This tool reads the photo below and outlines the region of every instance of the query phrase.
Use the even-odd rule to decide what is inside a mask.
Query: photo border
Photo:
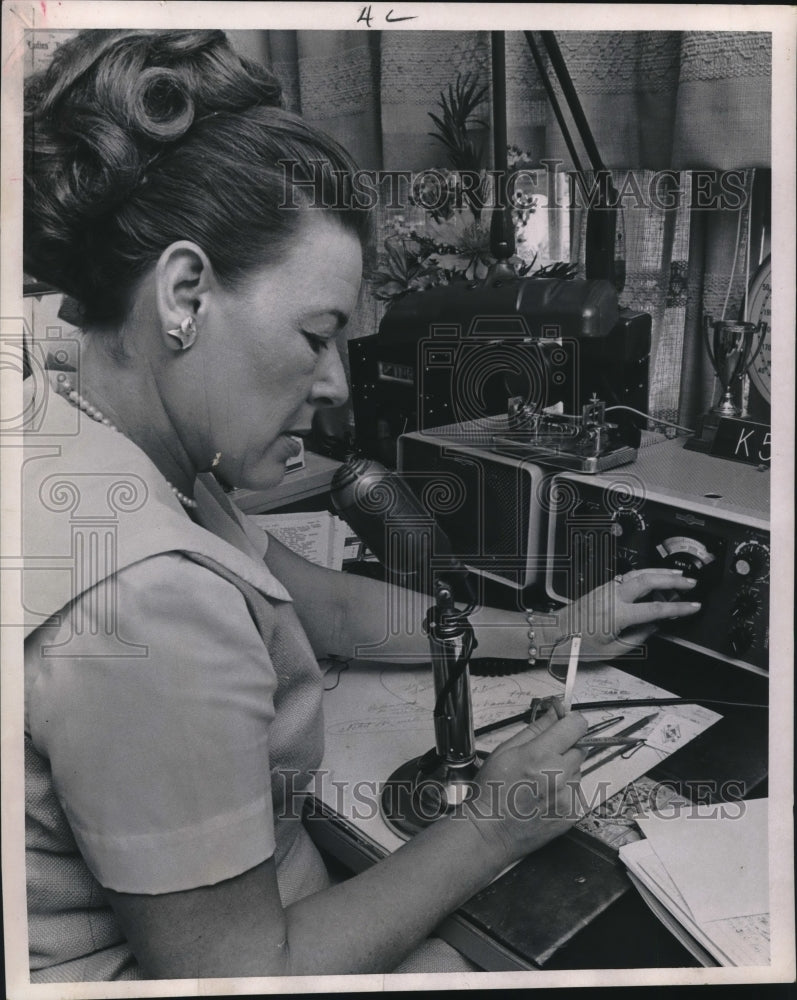
[[[24,867],[18,864],[24,832],[22,749],[23,687],[20,628],[4,625],[0,630],[2,661],[2,862],[7,997],[11,1000],[89,1000],[96,997],[204,996],[431,989],[766,983],[790,982],[794,979],[793,776],[793,572],[794,340],[773,338],[772,465],[772,579],[779,582],[772,590],[770,761],[770,880],[772,907],[772,965],[766,969],[626,970],[467,974],[335,976],[189,981],[29,984]],[[22,184],[21,127],[22,38],[24,30],[93,27],[182,27],[189,21],[195,27],[234,29],[264,28],[370,30],[356,19],[364,5],[381,15],[394,8],[417,18],[397,25],[379,24],[379,30],[518,30],[526,27],[565,30],[588,25],[597,30],[771,30],[773,41],[772,219],[773,289],[779,328],[794,331],[795,105],[795,9],[784,6],[686,5],[479,4],[245,3],[178,2],[161,4],[133,0],[75,1],[56,4],[8,2],[3,5],[2,152],[2,275],[0,279],[0,318],[22,316],[21,215]],[[2,484],[2,551],[10,560],[18,551],[20,446],[4,442],[0,450],[0,480]],[[1,416],[20,412],[21,388],[15,372],[2,371]],[[2,622],[14,621],[14,594],[2,589]]]

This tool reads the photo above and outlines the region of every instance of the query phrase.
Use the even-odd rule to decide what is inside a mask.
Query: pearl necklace
[[[87,414],[90,418],[116,432],[120,433],[118,427],[97,408],[90,404],[87,399],[75,390],[69,380],[62,373],[58,375],[59,389],[60,394],[73,405]],[[167,484],[178,501],[186,508],[193,509],[197,507],[197,501],[188,496],[166,480]]]

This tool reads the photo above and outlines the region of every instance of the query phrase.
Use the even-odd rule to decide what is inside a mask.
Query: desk
[[[574,829],[526,859],[474,897],[440,927],[438,933],[483,968],[490,971],[522,969],[641,968],[693,966],[697,964],[650,912],[635,890],[612,848]],[[766,795],[768,713],[764,710],[722,708],[722,719],[648,773],[653,779],[674,785],[686,797],[699,801]],[[767,679],[652,639],[648,661],[636,664],[623,661],[622,668],[685,697],[710,696],[766,703]],[[315,799],[308,804],[308,826],[319,845],[353,871],[360,871],[382,854]]]

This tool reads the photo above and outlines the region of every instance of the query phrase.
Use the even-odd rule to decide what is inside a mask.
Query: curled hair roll
[[[128,305],[130,289],[170,243],[186,238],[203,247],[221,280],[234,284],[248,268],[269,263],[298,224],[297,212],[279,210],[285,201],[285,173],[280,161],[291,160],[296,180],[312,175],[319,161],[327,178],[351,174],[355,166],[338,144],[281,108],[281,87],[270,71],[237,55],[221,31],[85,31],[57,49],[49,68],[26,83],[24,249],[26,271],[68,293],[81,303],[86,323],[119,321]],[[342,221],[360,231],[358,219],[341,216]]]

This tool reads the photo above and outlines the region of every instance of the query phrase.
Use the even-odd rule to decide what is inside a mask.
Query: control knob
[[[767,575],[769,571],[769,549],[763,544],[755,541],[743,542],[734,550],[732,563],[734,574],[749,580],[759,579]]]
[[[662,564],[666,567],[680,570],[686,578],[694,578],[697,582],[693,599],[702,600],[706,592],[706,569],[715,562],[716,556],[699,540],[686,536],[670,536],[656,546],[656,551],[661,558]],[[678,599],[676,591],[669,599]]]
[[[627,538],[634,534],[642,533],[647,529],[647,525],[642,515],[637,511],[633,509],[623,509],[614,513],[612,519],[612,534],[618,538]]]
[[[624,574],[637,568],[638,551],[636,543],[629,547],[629,540],[647,530],[647,525],[642,515],[634,509],[627,508],[616,511],[612,516],[611,534],[617,539],[617,546],[616,573]]]
[[[729,634],[731,647],[735,653],[740,654],[747,652],[753,643],[755,636],[755,631],[753,626],[750,622],[744,621],[740,621],[732,627]]]
[[[737,595],[732,608],[732,613],[733,617],[741,620],[748,620],[753,618],[760,609],[761,603],[759,596],[755,592],[747,591],[742,591]]]

